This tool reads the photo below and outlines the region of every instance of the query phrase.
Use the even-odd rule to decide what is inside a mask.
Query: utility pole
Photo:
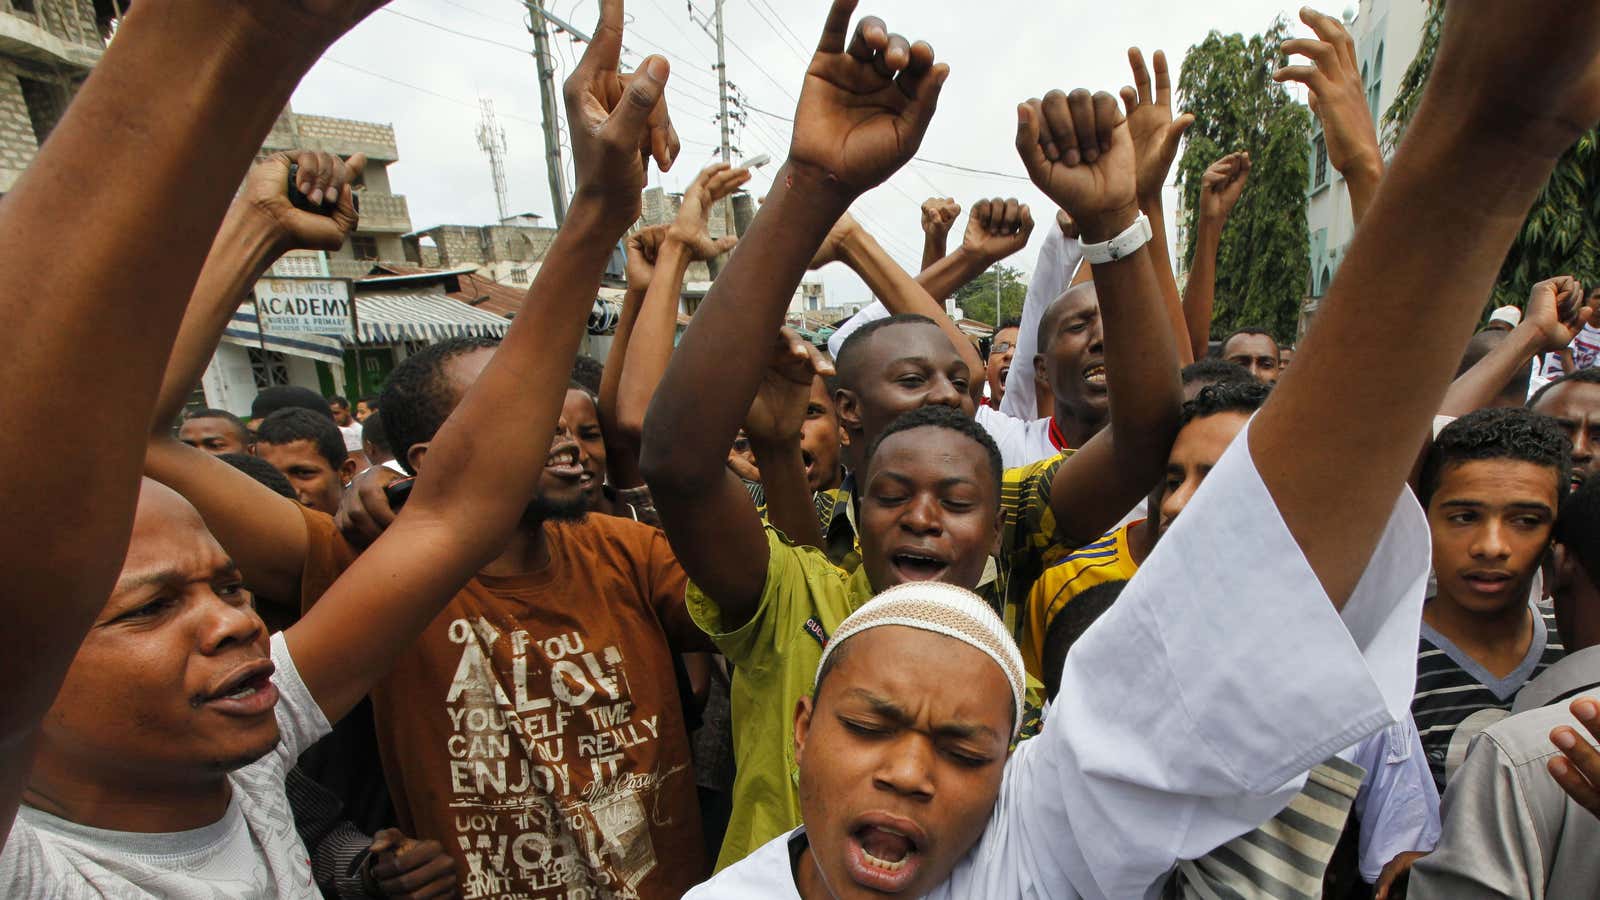
[[[995,302],[996,306],[995,315],[995,333],[999,331],[1002,320],[1002,300],[1000,270],[998,262],[994,271],[995,289]]]
[[[717,68],[719,83],[721,155],[723,163],[731,163],[730,132],[728,105],[728,85],[726,61],[723,10],[724,0],[716,0],[715,13],[715,38],[717,50]],[[731,203],[728,207],[729,220],[731,225]]]
[[[555,219],[558,228],[563,224],[567,208],[567,194],[559,138],[558,99],[560,95],[554,80],[555,70],[550,56],[543,0],[524,0],[529,16],[528,28],[534,39],[534,55],[539,78],[544,135],[549,183]]]

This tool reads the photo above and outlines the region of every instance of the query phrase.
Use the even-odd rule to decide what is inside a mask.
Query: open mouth
[[[802,448],[802,461],[805,469],[808,474],[812,472],[814,468],[816,460],[813,454],[809,451]]]
[[[935,581],[949,569],[949,563],[942,558],[920,551],[904,550],[891,554],[890,561],[893,568],[903,581]]]
[[[568,444],[558,449],[550,454],[545,465],[545,471],[559,478],[575,480],[580,479],[585,473],[583,469],[579,464],[576,445]]]
[[[1462,579],[1472,588],[1479,593],[1494,594],[1501,593],[1508,589],[1514,581],[1509,573],[1494,571],[1476,571],[1463,574]]]
[[[254,716],[271,711],[278,699],[278,691],[270,679],[276,667],[269,659],[260,659],[236,669],[216,687],[191,701],[195,707],[203,706],[225,714],[239,716]]]
[[[1010,369],[1010,366],[1002,366],[999,373],[1000,384],[1004,385],[1007,381]]]
[[[1106,384],[1106,371],[1103,364],[1094,364],[1087,367],[1083,370],[1083,377],[1085,382],[1092,387],[1100,388],[1104,388]]]
[[[920,865],[919,840],[912,834],[887,824],[866,824],[852,832],[847,847],[847,864],[851,879],[860,885],[880,892],[895,893],[907,888],[916,877]]]

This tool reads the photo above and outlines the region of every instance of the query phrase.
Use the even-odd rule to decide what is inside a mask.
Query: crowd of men
[[[1022,310],[980,348],[945,313],[944,298],[1029,242],[1035,213],[1012,198],[977,198],[952,250],[961,203],[934,197],[922,206],[922,269],[907,273],[848,210],[915,155],[953,68],[846,0],[833,1],[799,98],[789,158],[743,237],[712,239],[707,217],[750,173],[719,163],[698,174],[671,225],[637,226],[648,167],[674,164],[668,61],[655,55],[622,72],[623,0],[602,0],[599,26],[565,88],[577,185],[567,217],[504,340],[444,339],[405,357],[378,394],[351,401],[289,386],[262,390],[246,420],[222,409],[183,410],[238,303],[283,252],[340,247],[355,226],[363,160],[307,151],[256,157],[272,121],[312,62],[383,0],[140,0],[33,166],[0,204],[0,253],[38,276],[0,288],[0,352],[19,387],[4,397],[6,572],[0,881],[12,897],[848,898],[853,897],[1591,897],[1600,894],[1600,529],[1600,295],[1560,272],[1478,328],[1506,250],[1560,155],[1600,118],[1600,4],[1450,3],[1429,85],[1399,151],[1381,153],[1348,33],[1311,9],[1274,77],[1306,86],[1359,228],[1313,327],[1297,348],[1256,327],[1210,343],[1219,242],[1252,168],[1243,148],[1205,171],[1188,283],[1173,278],[1161,194],[1190,114],[1174,115],[1166,57],[1129,50],[1131,88],[1055,91],[1016,105],[1016,153],[1054,209]],[[858,273],[877,300],[819,348],[783,326],[802,274],[837,261]],[[593,296],[618,243],[627,249],[627,299],[606,360],[577,356]],[[678,342],[677,308],[687,265],[732,253]]]

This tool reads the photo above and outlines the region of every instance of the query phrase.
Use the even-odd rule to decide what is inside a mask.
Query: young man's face
[[[178,437],[181,442],[216,456],[228,454],[249,454],[249,447],[239,427],[229,420],[217,418],[194,418],[186,421],[180,426]]]
[[[1239,334],[1231,338],[1221,350],[1222,358],[1245,368],[1258,380],[1264,383],[1275,383],[1279,374],[1279,349],[1271,336],[1260,334]]]
[[[1552,417],[1567,435],[1572,444],[1572,483],[1575,487],[1600,470],[1600,385],[1577,382],[1565,382],[1546,391],[1533,408],[1534,412]]]
[[[999,533],[999,498],[986,450],[968,436],[947,428],[923,427],[895,433],[880,443],[859,486],[862,562],[874,592],[908,581],[940,581],[973,590],[978,585]]]
[[[909,322],[881,328],[857,351],[865,355],[860,364],[861,384],[842,388],[836,395],[837,409],[852,446],[868,447],[880,432],[902,414],[925,406],[944,405],[961,410],[969,417],[976,413],[970,391],[973,375],[945,334],[931,323]]]
[[[1445,465],[1427,511],[1433,543],[1433,561],[1441,593],[1469,611],[1484,614],[1502,613],[1513,606],[1527,603],[1531,580],[1547,550],[1558,503],[1558,473],[1552,468],[1524,461],[1490,459]]]
[[[1159,510],[1158,538],[1166,533],[1232,442],[1248,422],[1248,415],[1236,412],[1227,412],[1192,420],[1179,431],[1169,455]]]
[[[1003,671],[986,655],[961,641],[904,626],[880,626],[850,637],[816,697],[799,701],[795,727],[800,802],[810,848],[797,873],[801,886],[841,900],[897,894],[916,898],[942,882],[982,834],[999,795],[1011,731],[1014,702]]]
[[[576,440],[578,452],[578,464],[583,472],[579,481],[586,504],[591,511],[599,506],[607,474],[607,453],[596,406],[590,395],[581,390],[569,388],[565,398],[558,431],[564,431]]]
[[[1003,397],[1006,380],[1010,368],[1013,364],[1019,332],[1018,328],[1004,328],[994,334],[986,366],[986,379],[988,383],[991,405],[997,409]]]
[[[352,424],[354,420],[349,407],[345,405],[336,404],[330,404],[329,408],[337,425],[341,427],[347,427]]]
[[[1071,289],[1055,302],[1041,323],[1040,347],[1034,361],[1036,372],[1048,385],[1057,405],[1086,420],[1101,420],[1109,410],[1102,328],[1097,296],[1090,282]]]
[[[354,417],[358,422],[365,422],[366,418],[370,416],[374,410],[364,401],[357,401]]]
[[[552,437],[551,447],[534,496],[523,516],[523,525],[528,526],[550,519],[567,520],[581,519],[588,509],[582,481],[584,470],[579,460],[580,452],[577,441],[570,429],[559,424]],[[443,372],[454,388],[453,409],[477,380],[496,352],[494,348],[481,348],[459,355],[445,362]]]
[[[259,759],[278,745],[279,735],[273,710],[279,694],[273,685],[268,636],[234,565],[206,528],[195,509],[173,491],[146,479],[142,486],[127,556],[114,591],[78,649],[42,728],[37,770],[48,782],[52,772],[95,773],[125,785],[154,780],[167,783],[218,776]]]
[[[332,515],[337,513],[343,490],[341,476],[320,453],[315,442],[309,439],[301,439],[282,444],[273,444],[258,440],[255,453],[283,473],[295,489],[299,500],[307,507]]]
[[[814,376],[805,419],[801,433],[801,449],[809,487],[814,492],[837,488],[841,482],[840,463],[843,436],[825,380],[820,376]]]
[[[1280,375],[1289,367],[1294,358],[1295,350],[1293,347],[1281,347],[1279,351],[1278,364],[1278,371]]]

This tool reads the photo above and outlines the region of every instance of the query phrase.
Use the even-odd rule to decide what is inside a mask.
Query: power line
[[[404,13],[389,7],[382,7],[381,11],[455,36],[510,50],[525,56],[529,54],[527,48],[512,45],[474,34],[457,30],[444,25]]]
[[[781,26],[795,41],[795,45],[801,48],[802,52],[810,52],[804,39],[803,39],[790,28],[777,9],[765,0],[755,0],[761,5],[771,12],[774,18]]]
[[[913,157],[912,162],[936,166],[955,171],[978,175],[997,177],[1018,181],[1031,183],[1031,179],[1026,176],[1021,176],[1013,174],[940,161],[921,156]]]
[[[392,84],[448,102],[474,109],[479,108],[476,102],[450,96],[361,67],[330,56],[323,56],[322,60]],[[537,128],[542,127],[541,122],[511,114],[504,114],[501,118],[522,122]]]
[[[773,23],[759,7],[752,5],[751,9],[767,26],[785,47],[789,49],[803,65],[809,65],[810,60],[805,54],[803,48],[796,51],[795,46]]]
[[[480,108],[477,102],[447,95],[358,66],[330,56],[324,56],[322,60],[395,85],[410,90],[447,102],[473,109]],[[520,122],[536,128],[542,128],[542,123],[529,118],[512,114],[499,114],[500,118]],[[683,138],[680,134],[680,143],[689,146],[695,146],[716,149],[717,145],[711,143]]]

